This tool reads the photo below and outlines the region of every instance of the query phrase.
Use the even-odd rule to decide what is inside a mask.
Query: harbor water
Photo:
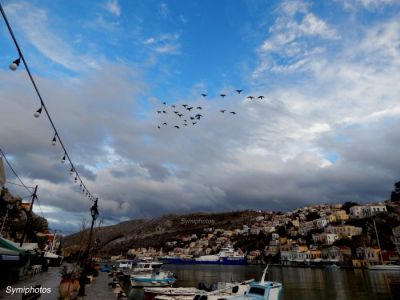
[[[391,291],[389,283],[394,280],[400,281],[400,271],[373,271],[357,269],[346,269],[302,268],[271,266],[266,279],[283,283],[283,291],[281,300],[336,299],[340,300],[347,299],[368,300],[377,299],[400,299],[395,297]],[[162,267],[175,273],[177,280],[174,286],[195,287],[201,282],[208,286],[217,282],[243,281],[249,279],[259,280],[265,266],[250,265],[246,266],[210,265],[174,265],[170,264]],[[39,274],[29,280],[17,282],[13,287],[20,287],[40,284],[46,288],[51,288],[52,293],[42,295],[42,299],[58,299],[58,284],[60,280],[59,268],[50,268],[48,272]],[[107,283],[111,280],[107,273],[100,273],[93,284],[86,289],[86,299],[116,299],[116,295],[112,293]],[[127,291],[131,300],[143,300],[143,288],[133,288]],[[21,295],[8,295],[4,290],[0,290],[0,299],[21,299]]]
[[[282,300],[339,299],[337,300],[352,299],[363,300],[394,299],[389,286],[390,280],[400,280],[400,272],[392,271],[374,271],[358,269],[298,268],[273,266],[269,268],[267,280],[278,281],[283,283],[283,292],[281,298]],[[212,265],[165,265],[164,268],[170,270],[176,275],[177,279],[175,286],[191,287],[197,287],[198,283],[202,282],[208,285],[221,281],[242,281],[253,278],[259,280],[265,267],[256,265],[244,266]],[[129,299],[136,300],[141,300],[144,292],[140,289],[132,289],[129,294]]]

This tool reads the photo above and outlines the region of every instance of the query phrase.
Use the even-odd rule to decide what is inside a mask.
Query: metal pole
[[[376,235],[378,247],[379,247],[379,250],[381,262],[383,265],[383,259],[382,252],[379,239],[376,226],[375,220],[373,217],[373,222]]]
[[[34,194],[33,192],[31,204],[27,218],[26,224],[24,230],[23,235],[20,241],[20,246],[21,248],[24,241],[26,233],[27,230],[30,222],[33,206],[35,198],[37,198],[36,194],[38,187],[38,185],[37,184],[34,190]]]

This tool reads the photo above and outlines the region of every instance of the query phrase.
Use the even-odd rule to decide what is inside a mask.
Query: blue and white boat
[[[150,273],[138,274],[131,274],[130,278],[131,286],[134,287],[162,287],[171,286],[176,280],[172,272],[168,271],[158,270],[160,271],[154,271]]]
[[[138,265],[133,271],[130,275],[130,282],[132,287],[162,287],[171,286],[176,280],[172,272],[160,269],[162,264],[163,263],[159,263],[153,262],[149,263],[141,262],[143,263],[138,263]]]
[[[268,266],[267,266],[261,278],[260,282],[254,282],[250,283],[250,286],[247,292],[242,296],[237,296],[228,299],[233,300],[279,300],[281,295],[282,290],[283,288],[282,283],[278,282],[270,281],[265,281],[265,277],[267,272]]]

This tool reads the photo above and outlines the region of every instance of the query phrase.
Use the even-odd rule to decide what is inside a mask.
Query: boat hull
[[[171,277],[169,278],[158,279],[156,278],[131,278],[130,280],[132,288],[133,287],[162,287],[171,286],[176,280],[175,278]]]

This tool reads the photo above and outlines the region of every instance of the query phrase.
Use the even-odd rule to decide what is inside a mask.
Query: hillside
[[[234,229],[249,223],[251,219],[260,214],[253,211],[242,211],[240,212],[210,213],[195,213],[183,215],[168,215],[153,219],[147,220],[135,220],[123,222],[115,225],[102,227],[94,229],[94,239],[99,239],[100,250],[100,254],[117,254],[124,253],[131,248],[152,246],[158,248],[164,246],[167,241],[172,241],[178,236],[197,233],[208,227],[227,229]],[[88,230],[65,237],[63,241],[63,247],[66,255],[79,249],[79,243],[85,244],[88,237]]]

